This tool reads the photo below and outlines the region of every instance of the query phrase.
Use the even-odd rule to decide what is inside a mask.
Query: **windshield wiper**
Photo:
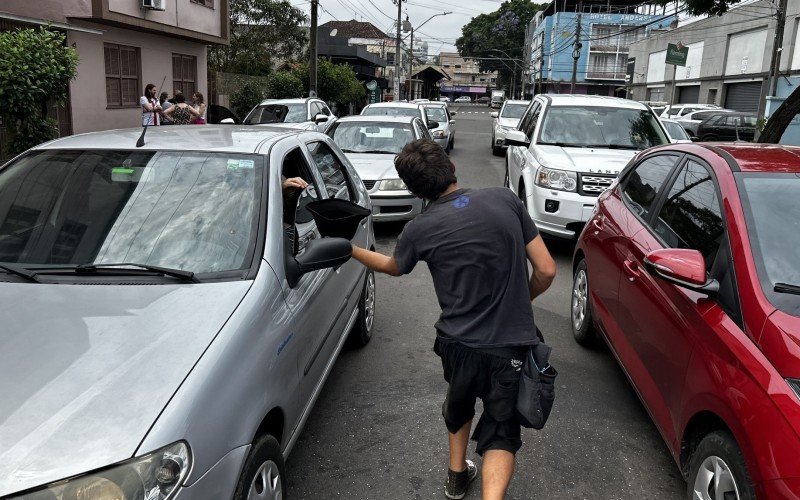
[[[36,277],[36,273],[16,264],[10,263],[0,263],[0,268],[8,272],[13,274],[27,279],[34,282],[41,282]]]
[[[635,150],[639,150],[640,148],[634,145],[612,144],[599,144],[597,145],[592,145],[586,146],[591,148],[606,149],[618,149]]]
[[[74,266],[62,266],[43,268],[39,273],[44,273],[64,271],[72,271],[78,274],[95,274],[101,269],[116,269],[120,271],[125,271],[124,266],[134,267],[187,281],[198,283],[199,281],[193,272],[182,270],[136,263],[98,263],[96,264],[82,264]]]
[[[584,148],[588,147],[587,145],[570,143],[560,142],[539,142],[538,145],[549,145],[561,147],[571,147]]]
[[[392,151],[380,150],[367,150],[365,151],[356,151],[356,153],[375,154],[397,154],[393,152]]]
[[[778,293],[783,293],[800,295],[800,285],[796,285],[784,283],[775,283],[773,290]]]

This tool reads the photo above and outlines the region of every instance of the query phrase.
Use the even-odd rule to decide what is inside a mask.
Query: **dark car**
[[[751,113],[725,113],[712,116],[700,123],[697,130],[697,136],[703,141],[753,141],[755,134],[757,116]]]
[[[478,103],[487,104],[490,102],[490,97],[484,96],[480,97],[478,97],[476,102]]]
[[[600,196],[578,242],[573,262],[572,329],[575,340],[582,344],[592,343],[595,333],[607,343],[647,409],[688,485],[686,499],[800,499],[800,344],[800,263],[798,259],[797,202],[800,192],[800,148],[772,145],[687,143],[647,149],[632,160],[611,187]]]
[[[210,124],[220,124],[225,119],[231,119],[233,124],[242,124],[241,120],[232,110],[220,105],[212,104],[208,106],[207,121]]]

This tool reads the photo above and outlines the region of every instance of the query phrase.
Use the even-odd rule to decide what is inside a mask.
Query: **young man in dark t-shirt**
[[[407,144],[394,161],[398,174],[412,193],[430,202],[425,212],[406,225],[391,257],[357,247],[353,247],[353,257],[371,269],[395,276],[410,273],[419,260],[428,264],[442,313],[435,326],[437,333],[434,350],[441,357],[445,379],[449,385],[442,411],[449,434],[450,460],[445,495],[453,499],[463,498],[471,481],[477,476],[477,467],[465,458],[476,398],[482,398],[484,410],[472,436],[483,459],[483,500],[503,498],[513,472],[515,454],[521,446],[520,427],[515,418],[515,407],[521,366],[527,350],[539,342],[530,301],[549,287],[557,269],[534,224],[520,200],[507,188],[460,189],[456,183],[455,168],[443,149],[432,140],[422,139]],[[528,278],[528,261],[532,264],[533,274]]]

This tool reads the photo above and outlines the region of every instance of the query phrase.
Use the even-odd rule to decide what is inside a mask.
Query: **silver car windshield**
[[[611,148],[641,150],[669,142],[655,116],[648,110],[612,107],[593,106],[589,107],[569,106],[551,106],[545,115],[541,128],[539,145],[551,144],[566,147],[584,147]]]
[[[345,153],[374,153],[397,154],[406,144],[415,138],[410,124],[373,122],[339,122],[330,133],[334,140]]]
[[[196,274],[249,269],[256,237],[264,161],[257,155],[184,151],[167,152],[100,150],[89,151],[50,150],[26,155],[0,170],[0,262],[47,265],[77,265],[127,262],[190,271]]]
[[[292,103],[288,104],[269,104],[259,105],[251,111],[245,119],[244,124],[252,125],[272,123],[300,123],[308,120],[307,116],[305,103]]]
[[[418,109],[406,107],[374,106],[368,106],[363,110],[362,115],[365,116],[392,116],[413,117],[420,116]]]
[[[443,124],[448,122],[447,115],[443,106],[427,106],[424,108],[428,120],[438,122],[436,123]]]
[[[500,116],[503,118],[513,118],[517,119],[521,118],[528,106],[528,104],[506,104],[503,109]]]

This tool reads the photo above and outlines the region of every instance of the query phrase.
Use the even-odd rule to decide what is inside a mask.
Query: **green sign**
[[[689,50],[688,46],[684,46],[681,44],[675,44],[669,43],[666,56],[666,64],[672,64],[678,66],[685,66]]]
[[[366,87],[369,92],[369,103],[371,104],[375,103],[380,102],[379,95],[379,91],[378,84],[375,80],[371,80],[366,83]]]
[[[373,91],[377,89],[378,85],[376,81],[374,80],[372,80],[366,83],[366,88],[371,91]]]

